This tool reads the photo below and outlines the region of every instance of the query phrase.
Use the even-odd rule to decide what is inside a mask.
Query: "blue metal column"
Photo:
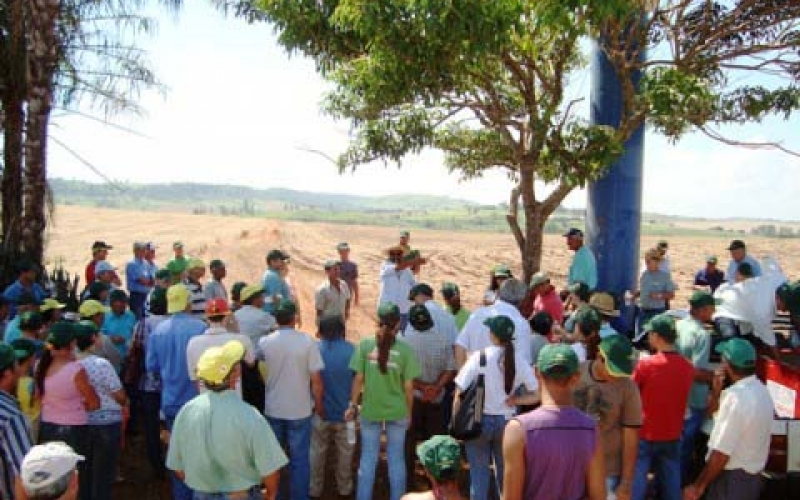
[[[644,126],[626,142],[625,151],[604,177],[589,185],[586,224],[588,242],[597,259],[598,271],[598,289],[610,292],[620,300],[625,290],[637,289],[640,264],[639,259],[644,143]],[[621,118],[622,102],[621,89],[615,73],[604,52],[595,44],[591,58],[591,106],[590,117],[591,123],[618,127]],[[632,320],[632,311],[623,311],[623,317]],[[619,304],[625,309],[624,303]]]

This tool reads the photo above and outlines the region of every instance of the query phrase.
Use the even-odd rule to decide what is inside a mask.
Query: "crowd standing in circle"
[[[331,247],[339,257],[320,264],[326,276],[314,292],[314,332],[302,332],[297,294],[287,278],[290,257],[282,248],[268,251],[261,282],[226,284],[227,267],[220,258],[208,263],[187,255],[180,240],[173,244],[174,257],[159,269],[153,243],[136,241],[122,281],[108,258],[112,245],[94,241],[79,310],[70,312],[40,285],[35,264],[18,262],[18,279],[3,292],[0,304],[3,338],[0,344],[0,499],[110,499],[126,428],[142,428],[148,462],[156,478],[169,478],[175,500],[320,498],[327,490],[359,500],[373,499],[381,447],[385,442],[390,500],[467,498],[460,488],[464,458],[469,465],[469,499],[584,499],[759,499],[774,412],[771,396],[755,374],[758,353],[778,357],[776,334],[767,326],[778,310],[787,312],[794,329],[800,326],[800,282],[789,283],[774,262],[758,263],[741,240],[731,241],[728,273],[717,269],[718,257],[710,256],[696,274],[687,306],[676,303],[666,240],[646,252],[638,285],[619,298],[598,289],[596,261],[578,228],[563,234],[573,256],[561,294],[545,271],[524,284],[503,264],[493,267],[483,303],[471,312],[463,306],[460,284],[446,281],[435,288],[417,279],[428,260],[410,246],[410,232],[401,231],[399,243],[388,248],[376,280],[380,286],[375,333],[350,344],[347,325],[353,308],[359,306],[361,273],[346,242]],[[465,410],[481,423],[463,443],[447,435]],[[635,327],[623,322],[622,305],[636,313]],[[429,491],[421,491],[415,464],[421,465]],[[334,485],[326,485],[326,465],[332,460]],[[715,347],[711,331],[723,337]]]

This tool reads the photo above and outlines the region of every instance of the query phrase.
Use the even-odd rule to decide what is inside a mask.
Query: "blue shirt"
[[[160,373],[162,384],[161,408],[167,418],[174,418],[182,406],[198,394],[196,386],[189,378],[186,356],[186,349],[191,338],[203,334],[207,327],[204,322],[186,313],[181,312],[174,315],[160,323],[148,340],[145,366],[147,371]]]
[[[576,251],[568,272],[568,284],[571,285],[580,282],[584,283],[592,290],[596,289],[598,279],[597,274],[597,268],[595,256],[586,246],[583,246]]]
[[[152,280],[155,276],[151,266],[145,259],[135,259],[126,265],[126,280],[129,292],[147,294],[151,289],[151,287],[141,284],[138,280],[142,278]]]
[[[758,261],[749,255],[746,255],[742,260],[738,262],[731,260],[727,270],[726,277],[729,283],[734,284],[736,283],[736,275],[739,265],[746,262],[750,264],[753,272],[753,277],[757,277],[762,275],[762,270],[760,265]]]
[[[265,291],[266,300],[262,310],[271,313],[274,311],[273,296],[278,295],[286,299],[290,298],[291,293],[288,286],[278,272],[272,269],[268,269],[265,273],[262,280],[262,285]]]
[[[37,283],[33,283],[28,289],[18,280],[17,280],[7,287],[3,293],[3,296],[10,304],[9,316],[13,318],[16,314],[16,305],[21,295],[25,292],[30,293],[35,299],[37,303],[41,304],[42,301],[49,296],[45,290]]]
[[[20,316],[16,316],[7,324],[3,338],[4,342],[9,344],[13,341],[21,337],[20,322]]]
[[[344,414],[350,402],[352,381],[354,373],[349,367],[349,363],[355,350],[354,346],[348,341],[342,339],[333,341],[321,340],[318,345],[325,368],[320,372],[323,382],[323,404],[325,412],[325,420],[332,422],[342,422]]]
[[[0,391],[0,498],[9,499],[14,498],[14,480],[19,474],[22,461],[31,447],[30,435],[27,423],[16,399],[4,391]]]
[[[109,336],[119,336],[124,337],[125,341],[121,344],[113,344],[119,352],[121,357],[124,359],[128,352],[134,329],[137,321],[135,316],[130,310],[126,309],[120,316],[111,311],[106,312],[101,332]]]
[[[702,269],[696,273],[694,280],[694,285],[701,286],[709,286],[712,293],[725,281],[725,276],[723,272],[718,269],[711,273],[709,273],[706,269]]]

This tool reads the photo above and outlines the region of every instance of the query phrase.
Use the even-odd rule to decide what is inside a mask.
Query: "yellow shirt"
[[[19,378],[16,394],[22,413],[28,418],[29,422],[37,422],[41,413],[41,401],[37,398],[34,397],[35,385],[33,377],[28,376],[24,376]]]

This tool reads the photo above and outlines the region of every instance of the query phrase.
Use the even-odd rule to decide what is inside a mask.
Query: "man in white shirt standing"
[[[341,271],[340,262],[333,260],[329,260],[324,265],[324,269],[327,275],[327,280],[320,285],[316,291],[315,297],[316,319],[318,325],[321,317],[327,315],[344,317],[345,321],[349,320],[350,311],[351,293],[349,288],[345,281],[341,279]]]
[[[427,261],[422,258],[404,259],[404,250],[402,246],[397,245],[387,249],[388,259],[381,265],[380,274],[380,289],[378,301],[378,306],[385,303],[393,303],[397,305],[400,311],[401,322],[400,327],[403,331],[408,322],[408,315],[412,302],[408,299],[409,293],[415,282],[414,276],[410,269],[416,264],[423,264]]]
[[[497,299],[493,305],[478,310],[473,313],[456,339],[455,352],[457,364],[460,368],[464,364],[470,353],[483,349],[490,346],[489,329],[484,323],[487,318],[497,316],[506,316],[514,323],[514,341],[515,351],[521,355],[526,361],[528,366],[532,365],[532,334],[529,323],[521,314],[518,309],[519,304],[527,294],[528,288],[522,281],[512,278],[505,281],[498,291]]]
[[[716,351],[721,354],[722,366],[714,378],[710,408],[719,408],[708,444],[709,451],[705,467],[693,484],[684,489],[684,500],[697,500],[706,492],[706,500],[758,500],[762,487],[761,473],[766,463],[769,451],[774,409],[771,398],[765,386],[755,377],[756,351],[750,343],[740,338],[734,338],[717,346]],[[733,383],[727,390],[721,391],[726,378]]]

